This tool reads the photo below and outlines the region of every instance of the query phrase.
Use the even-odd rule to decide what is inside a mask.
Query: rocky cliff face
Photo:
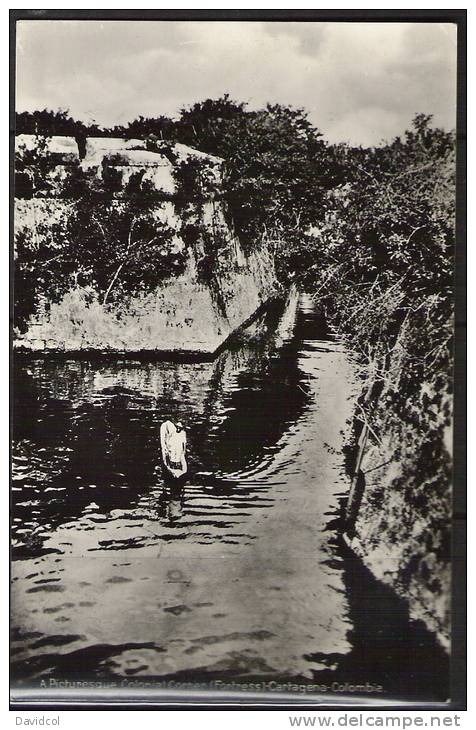
[[[32,313],[23,332],[17,336],[15,345],[30,350],[85,351],[103,350],[115,352],[157,351],[213,354],[234,330],[250,319],[263,304],[278,293],[273,257],[265,243],[246,253],[226,217],[220,197],[221,177],[221,161],[180,145],[162,152],[146,150],[143,140],[87,140],[81,167],[99,178],[113,171],[122,188],[134,173],[139,173],[159,195],[151,207],[158,226],[166,227],[169,232],[168,246],[182,261],[181,271],[167,277],[154,289],[137,293],[120,302],[111,301],[77,280],[56,301],[43,298]],[[15,204],[15,235],[30,238],[33,246],[41,249],[42,240],[54,224],[57,236],[66,230],[71,202],[60,197],[42,195],[17,200]],[[191,213],[191,207],[177,189],[177,166],[191,162],[205,162],[211,190]],[[67,158],[60,158],[65,142],[60,144],[54,139],[48,143],[58,157],[54,175],[65,176],[74,146],[71,141],[66,145]],[[191,219],[198,232],[191,243],[186,234]],[[113,202],[119,215],[124,204],[119,194]],[[33,140],[23,139],[18,142],[30,148]]]

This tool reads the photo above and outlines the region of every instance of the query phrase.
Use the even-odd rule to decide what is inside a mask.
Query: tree
[[[229,137],[235,123],[239,120],[243,120],[247,115],[245,102],[232,101],[227,93],[217,100],[210,99],[194,104],[190,108],[181,110],[180,118],[176,125],[177,140],[187,145],[213,155],[226,156],[228,149],[227,145],[230,141]]]
[[[269,105],[261,111],[249,111],[244,103],[234,102],[227,95],[217,100],[210,99],[183,111],[177,126],[177,138],[202,150],[225,159],[225,201],[228,207],[230,221],[234,224],[245,245],[260,247],[263,238],[286,237],[290,231],[305,230],[305,226],[321,217],[323,192],[332,182],[332,170],[328,163],[327,147],[303,110],[281,105]]]
[[[46,109],[40,111],[28,112],[17,112],[15,120],[15,131],[16,135],[25,134],[48,137],[53,136],[74,136],[80,134],[92,136],[101,136],[101,131],[97,125],[93,124],[86,124],[71,117],[68,110],[60,109],[55,111]]]
[[[145,118],[141,116],[124,127],[123,134],[117,134],[117,136],[123,136],[127,138],[135,138],[144,139],[152,137],[158,140],[169,140],[174,138],[175,124],[173,120],[162,115],[154,118]],[[112,130],[114,133],[116,130]]]

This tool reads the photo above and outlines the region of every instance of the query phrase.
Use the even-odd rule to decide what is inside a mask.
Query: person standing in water
[[[181,422],[174,424],[168,420],[161,424],[160,431],[160,439],[163,464],[173,477],[179,478],[185,474],[187,470],[187,465],[185,457],[186,451],[186,434]]]

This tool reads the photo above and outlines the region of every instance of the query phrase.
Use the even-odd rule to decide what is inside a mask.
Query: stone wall
[[[124,172],[123,180],[134,170],[141,169],[158,191],[164,193],[164,201],[153,204],[156,218],[174,230],[174,247],[185,252],[186,261],[183,273],[167,280],[153,292],[130,298],[126,304],[104,303],[88,289],[75,286],[58,302],[47,302],[33,314],[24,333],[17,336],[15,345],[27,350],[84,351],[103,350],[117,352],[157,351],[213,354],[233,332],[252,317],[263,304],[278,293],[272,254],[264,242],[251,251],[245,252],[239,240],[225,219],[223,207],[218,195],[211,195],[201,207],[201,227],[214,238],[213,274],[207,282],[200,276],[199,263],[206,253],[203,237],[199,236],[193,245],[185,245],[182,234],[184,224],[183,201],[179,207],[174,202],[175,187],[174,164],[195,157],[205,160],[218,188],[220,184],[221,160],[176,144],[170,155],[144,150],[145,143],[138,140],[87,140],[86,155],[80,165],[95,169],[100,176],[105,159]],[[48,225],[48,221],[59,223],[68,215],[69,202],[58,198],[18,199],[15,204],[15,232],[28,227],[34,233]],[[53,139],[55,150],[63,147]]]

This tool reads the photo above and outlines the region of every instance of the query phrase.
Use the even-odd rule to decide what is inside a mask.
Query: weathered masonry
[[[162,352],[212,355],[237,328],[253,317],[257,310],[278,292],[272,253],[265,244],[252,250],[245,250],[225,213],[220,194],[222,183],[222,160],[178,144],[152,148],[146,140],[132,139],[90,138],[78,141],[72,137],[51,137],[41,141],[44,151],[54,162],[54,179],[65,179],[74,164],[99,180],[112,177],[120,188],[126,186],[132,175],[138,173],[159,196],[153,207],[157,223],[173,230],[172,243],[175,251],[184,253],[183,271],[164,280],[154,291],[132,296],[120,308],[106,297],[93,297],[76,281],[58,301],[49,301],[33,312],[22,332],[16,332],[15,346],[28,351],[90,352]],[[70,202],[53,191],[37,195],[27,173],[21,172],[16,177],[15,234],[30,233],[41,247],[41,237],[52,223],[60,224],[67,217]],[[212,277],[200,275],[200,267],[210,254],[203,236],[199,236],[191,243],[184,240],[186,201],[177,201],[177,166],[191,161],[206,164],[209,185],[204,191],[200,212],[199,227],[213,243]],[[40,141],[34,135],[19,135],[16,139],[16,151],[35,150]]]

